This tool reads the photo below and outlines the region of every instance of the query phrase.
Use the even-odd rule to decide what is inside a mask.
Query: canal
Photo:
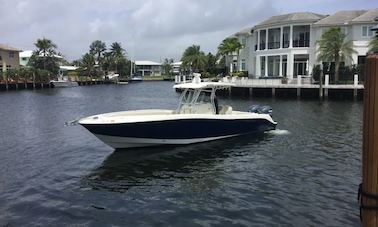
[[[273,117],[278,123],[278,130],[259,136],[246,136],[186,146],[136,149],[115,152],[79,125],[66,127],[65,123],[78,118],[98,113],[147,108],[176,108],[176,101],[179,95],[172,88],[172,82],[143,82],[126,85],[100,85],[58,89],[10,91],[0,93],[0,225],[19,226],[47,225],[52,226],[80,225],[87,226],[149,226],[153,225],[168,226],[323,226],[355,226],[360,224],[357,200],[357,189],[361,179],[362,124],[363,106],[361,101],[320,101],[315,100],[232,97],[219,97],[220,104],[230,104],[237,110],[247,110],[251,104],[267,104],[273,106]]]

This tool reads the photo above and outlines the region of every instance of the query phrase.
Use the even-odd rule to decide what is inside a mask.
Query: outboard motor
[[[271,107],[266,105],[264,106],[257,105],[253,105],[249,108],[248,112],[263,114],[272,114],[272,109]]]

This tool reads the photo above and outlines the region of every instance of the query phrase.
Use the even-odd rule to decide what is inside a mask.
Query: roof
[[[311,12],[298,12],[294,13],[286,14],[283,15],[273,16],[257,24],[254,28],[256,28],[274,25],[285,24],[300,22],[314,22],[319,20],[325,17],[325,15],[313,13]]]
[[[154,65],[159,66],[163,64],[151,61],[135,61],[135,64],[138,65]]]
[[[234,35],[240,35],[247,34],[247,35],[251,33],[251,30],[254,28],[250,27],[247,27],[249,28],[245,28],[241,30],[240,31],[235,33]]]
[[[182,62],[183,61],[178,61],[180,62],[174,62],[170,64],[173,66],[181,66]]]
[[[19,53],[19,57],[22,58],[30,58],[32,56],[33,52],[32,50],[26,50],[28,51],[23,51]],[[54,58],[64,58],[61,56],[56,54],[52,56],[56,57]],[[44,55],[42,54],[38,55],[41,57]]]
[[[4,44],[0,44],[0,49],[3,50],[12,51],[21,52],[22,50],[12,47],[9,46]]]
[[[76,70],[80,67],[74,66],[60,66],[58,67],[62,70],[68,70],[66,71],[72,70]]]
[[[315,23],[314,25],[342,25],[350,23],[353,19],[355,19],[360,16],[367,12],[366,10],[354,10],[350,11],[341,11],[337,12],[334,14],[326,17]]]
[[[200,89],[209,88],[222,89],[227,88],[232,86],[234,85],[230,83],[220,82],[203,82],[197,83],[191,82],[193,83],[186,83],[175,85],[174,84],[174,88],[181,89]]]
[[[378,8],[374,9],[369,10],[361,15],[353,19],[352,22],[357,22],[355,23],[364,22],[377,22],[378,20]]]

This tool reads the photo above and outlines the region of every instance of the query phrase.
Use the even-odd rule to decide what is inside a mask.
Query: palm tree
[[[46,58],[49,57],[53,57],[56,52],[57,45],[52,42],[51,40],[45,38],[41,39],[37,39],[37,41],[34,45],[38,48],[37,49],[35,52],[37,56],[42,56],[43,60],[43,66],[45,71],[46,67]]]
[[[239,50],[243,48],[243,45],[239,42],[238,38],[234,37],[230,37],[225,39],[224,39],[220,45],[218,47],[218,56],[223,57],[230,55],[236,52],[237,58],[238,61],[239,57]]]
[[[171,59],[165,58],[163,63],[163,67],[162,65],[164,72],[165,75],[169,75],[171,73],[172,69],[172,64],[174,61],[174,59],[170,58]]]
[[[353,44],[351,40],[346,40],[346,35],[341,31],[340,27],[333,27],[328,30],[322,35],[320,40],[317,41],[318,47],[317,51],[318,55],[317,60],[325,62],[335,62],[335,82],[337,82],[339,78],[339,71],[340,63],[344,61],[347,58],[351,59],[351,55],[357,52],[353,48]]]
[[[192,45],[185,50],[181,59],[183,68],[190,68],[190,70],[195,70],[193,71],[197,72],[204,68],[207,62],[206,56],[203,51],[200,50],[200,46],[198,45]]]
[[[88,53],[86,53],[82,58],[81,62],[81,66],[84,70],[85,68],[86,76],[89,76],[91,79],[92,81],[92,72],[94,68],[95,62],[95,58],[92,54]]]
[[[90,53],[94,55],[95,57],[96,64],[99,64],[100,66],[101,71],[102,69],[101,70],[102,65],[102,61],[103,55],[106,50],[106,44],[103,42],[99,40],[94,40],[90,46]]]
[[[110,53],[110,55],[114,64],[115,64],[115,69],[118,74],[118,66],[119,62],[121,62],[125,57],[125,50],[124,50],[119,42],[115,42],[111,44]]]
[[[369,43],[369,52],[376,53],[378,52],[378,38],[376,38],[372,39]]]

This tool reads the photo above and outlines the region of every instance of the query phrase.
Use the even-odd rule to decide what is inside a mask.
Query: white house
[[[244,47],[239,52],[239,57],[235,54],[228,57],[227,65],[235,71],[248,71],[248,75],[255,78],[264,77],[285,77],[289,79],[295,78],[299,75],[304,76],[311,76],[313,65],[317,64],[316,43],[324,32],[331,27],[339,26],[347,34],[347,38],[353,41],[354,49],[358,52],[352,56],[353,61],[344,62],[348,65],[362,63],[368,50],[368,43],[374,33],[370,30],[378,21],[378,9],[371,10],[340,11],[329,16],[308,12],[293,13],[271,17],[250,28],[245,29],[235,34]]]
[[[135,61],[136,71],[136,73],[142,76],[142,77],[147,76],[161,76],[162,74],[162,64],[160,63],[155,62],[151,61]]]
[[[30,59],[33,54],[33,51],[31,50],[25,50],[27,51],[23,51],[19,53],[19,62],[21,66],[27,66],[28,63]],[[59,55],[55,54],[56,55],[52,55],[56,58],[59,59],[63,59],[63,57]],[[41,57],[43,57],[43,54],[38,55]]]
[[[172,69],[172,73],[176,75],[179,75],[181,71],[180,71],[181,69],[182,61],[177,61],[179,62],[175,62],[171,63]]]

